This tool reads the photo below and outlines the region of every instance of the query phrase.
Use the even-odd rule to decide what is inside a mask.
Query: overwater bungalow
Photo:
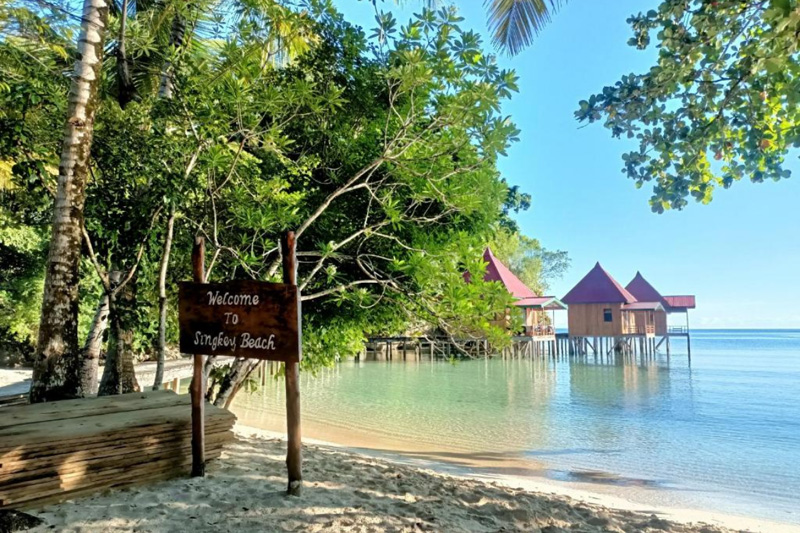
[[[596,354],[613,350],[621,345],[632,346],[631,339],[639,339],[643,350],[656,350],[653,341],[656,335],[656,314],[666,310],[660,300],[640,300],[623,287],[598,263],[561,300],[569,306],[568,317],[569,336],[575,350],[584,354],[589,347]]]
[[[665,310],[655,312],[656,335],[662,337],[661,343],[670,336],[686,336],[688,346],[690,351],[689,336],[689,320],[688,311],[696,307],[695,295],[680,295],[662,296],[658,290],[643,277],[638,271],[635,276],[625,288],[631,294],[639,301],[659,301]],[[685,326],[668,325],[668,315],[683,313],[685,317]]]
[[[542,296],[538,295],[528,287],[505,265],[492,253],[491,249],[487,247],[484,253],[483,258],[487,265],[484,277],[484,281],[496,281],[502,284],[515,299],[514,306],[523,312],[524,336],[531,337],[536,341],[549,342],[555,342],[554,315],[555,311],[568,309],[566,305],[560,300],[553,296]],[[550,313],[550,317],[546,316]]]

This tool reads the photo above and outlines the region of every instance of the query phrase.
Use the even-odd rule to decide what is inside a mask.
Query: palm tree
[[[152,8],[153,2],[142,0],[138,2],[126,0],[84,0],[81,16],[81,28],[76,47],[76,59],[69,96],[68,114],[63,138],[57,190],[56,194],[39,332],[30,395],[31,403],[58,399],[80,397],[91,392],[96,380],[96,359],[102,337],[107,311],[106,298],[98,305],[97,324],[83,350],[78,347],[78,296],[79,272],[83,234],[82,223],[86,184],[88,179],[95,113],[99,104],[98,93],[102,79],[103,57],[110,12],[120,19],[119,33],[113,47],[116,58],[116,81],[119,105],[123,107],[136,97],[135,77],[125,45],[125,36],[128,14]]]
[[[77,56],[69,96],[68,114],[63,137],[57,190],[54,204],[51,240],[47,262],[39,335],[35,357],[30,397],[32,403],[68,397],[79,397],[83,395],[78,357],[78,285],[82,238],[81,224],[86,184],[89,173],[89,162],[98,89],[100,83],[105,30],[109,8],[106,0],[84,0],[80,35],[77,42]]]
[[[492,34],[492,42],[494,46],[512,56],[517,54],[532,43],[534,38],[551,19],[552,15],[564,4],[566,0],[485,0],[489,28]]]

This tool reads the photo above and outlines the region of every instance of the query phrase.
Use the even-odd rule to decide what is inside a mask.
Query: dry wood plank
[[[189,406],[188,398],[176,394],[168,390],[148,391],[111,396],[97,397],[24,405],[11,406],[3,408],[0,423],[0,430],[26,424],[100,415],[104,414],[137,411],[169,406]]]
[[[111,488],[188,474],[191,466],[191,412],[189,396],[178,396],[168,389],[118,396],[77,400],[4,408],[0,420],[0,507],[30,505],[34,502],[58,501]],[[207,428],[208,460],[220,456],[223,446],[235,440],[231,429],[237,419],[232,413],[207,404],[204,419]]]
[[[92,489],[96,490],[125,479],[131,479],[146,478],[151,475],[158,474],[166,470],[177,471],[182,475],[189,475],[191,462],[187,457],[180,460],[153,462],[144,467],[118,472],[109,473],[92,479],[90,483],[81,483],[74,486],[58,485],[30,487],[27,491],[15,491],[11,497],[5,498],[0,498],[0,507],[4,506],[15,505],[22,501],[63,493],[68,495],[76,491],[81,491],[87,489]],[[222,454],[222,449],[212,448],[208,459],[212,460],[217,458]]]
[[[192,463],[188,463],[176,469],[166,469],[159,472],[153,472],[131,478],[116,477],[114,481],[93,487],[89,487],[38,497],[14,504],[13,507],[19,509],[28,509],[44,505],[61,502],[67,500],[99,493],[126,488],[133,486],[152,483],[169,479],[188,476]],[[217,459],[221,454],[221,450],[209,449],[209,460]]]
[[[138,422],[138,426],[148,425],[162,420],[163,415],[172,413],[170,420],[184,418],[188,420],[189,403],[182,405],[154,405],[147,409],[86,415],[80,417],[57,420],[51,420],[15,425],[0,430],[0,445],[6,446],[14,439],[22,436],[31,435],[31,442],[36,442],[35,437],[39,435],[52,435],[52,439],[95,434],[98,430],[93,428],[116,427],[110,422],[117,421],[116,426],[123,424],[128,424],[132,421]],[[209,415],[224,416],[227,411],[214,407],[209,409]]]
[[[181,462],[191,450],[190,443],[184,443],[183,445],[134,454],[136,459],[132,460],[133,454],[121,457],[114,457],[103,460],[84,463],[64,470],[48,471],[46,475],[22,475],[0,484],[0,498],[8,494],[23,492],[31,488],[53,486],[64,486],[72,483],[91,482],[111,472],[117,472],[121,469],[132,469],[146,467],[151,464],[163,461]],[[221,447],[229,441],[216,439],[211,441],[215,447]]]
[[[44,460],[34,459],[11,464],[7,470],[0,473],[0,483],[5,479],[23,472],[69,464],[101,459],[106,457],[123,456],[128,453],[175,446],[190,440],[190,435],[181,435],[162,440],[153,440],[138,446],[134,442],[120,447],[111,447],[107,450],[97,450],[85,452],[81,451],[75,451],[57,456],[52,456]],[[232,432],[227,428],[222,428],[208,435],[216,439],[233,439]]]
[[[44,462],[58,460],[59,457],[77,453],[104,453],[109,450],[129,446],[137,446],[145,442],[153,442],[161,440],[169,440],[175,438],[184,438],[189,435],[187,430],[179,430],[165,426],[151,433],[139,433],[117,438],[111,437],[104,440],[94,440],[90,443],[82,443],[78,441],[70,444],[66,443],[60,447],[54,447],[44,450],[33,448],[21,447],[0,456],[0,476],[19,464],[40,461]],[[212,432],[222,432],[230,430],[233,425],[230,421],[220,420],[212,420],[208,426]]]
[[[115,442],[109,443],[105,448],[72,450],[58,455],[51,455],[44,458],[36,457],[18,460],[12,463],[4,463],[0,469],[0,486],[9,478],[25,473],[37,472],[53,468],[124,455],[140,451],[144,452],[165,447],[171,447],[191,440],[191,435],[187,433],[179,434],[167,433],[155,436],[149,436],[127,442],[121,445]],[[208,438],[217,440],[224,439],[230,441],[234,438],[229,425],[221,425],[209,428]]]
[[[145,475],[149,472],[161,469],[166,466],[182,465],[190,461],[190,453],[175,456],[150,458],[134,463],[122,463],[96,471],[91,476],[81,475],[68,475],[63,479],[56,477],[23,483],[18,485],[0,488],[0,503],[12,497],[16,498],[49,490],[70,490],[76,488],[93,486],[121,476],[138,475]],[[216,442],[214,446],[215,453],[220,453],[225,444]]]
[[[4,429],[0,437],[0,451],[32,443],[64,442],[77,440],[99,434],[112,434],[118,432],[124,432],[133,429],[148,428],[162,424],[191,425],[188,407],[179,407],[171,406],[145,410],[145,415],[138,411],[106,414],[73,419],[27,424],[17,427]]]
[[[9,468],[16,468],[17,463],[40,459],[50,460],[61,455],[69,454],[79,450],[83,450],[97,452],[117,443],[121,446],[128,444],[135,444],[138,439],[142,439],[150,435],[139,431],[135,434],[128,435],[123,439],[115,439],[113,435],[106,435],[104,440],[93,439],[92,444],[86,443],[82,447],[80,441],[65,443],[61,448],[51,447],[44,450],[40,449],[20,448],[0,455],[0,472],[5,471]],[[184,434],[188,432],[186,428],[182,430],[176,430],[163,429],[151,435],[178,434]],[[229,422],[221,422],[215,421],[212,426],[217,431],[227,430],[233,425]]]
[[[110,430],[98,431],[93,434],[81,435],[65,438],[54,438],[45,436],[26,442],[15,442],[0,451],[0,465],[18,458],[42,457],[62,453],[73,448],[84,449],[108,445],[109,441],[117,441],[121,444],[129,440],[167,433],[180,433],[188,430],[189,420],[163,421],[159,423],[150,425],[124,428],[123,430]],[[210,413],[207,419],[208,426],[233,426],[235,422],[235,417],[231,415],[217,415]]]
[[[139,480],[168,471],[175,477],[189,473],[191,465],[191,457],[187,455],[186,457],[174,458],[146,463],[132,467],[127,467],[110,470],[102,475],[92,479],[91,483],[70,485],[62,483],[61,485],[53,487],[33,487],[26,491],[15,491],[11,493],[0,492],[0,508],[13,507],[17,508],[21,504],[27,501],[40,500],[45,497],[52,496],[62,499],[70,499],[77,491],[98,491],[128,480]],[[221,448],[209,448],[208,455],[210,459],[217,459],[221,453]]]
[[[83,442],[79,439],[63,443],[60,447],[55,443],[49,443],[44,447],[39,446],[35,447],[23,445],[5,452],[0,452],[0,465],[13,464],[21,460],[23,461],[38,457],[42,458],[55,456],[82,449],[93,450],[102,449],[110,443],[117,440],[113,432],[107,432],[99,437],[93,437],[89,442]],[[166,433],[170,432],[169,428],[158,426],[151,434],[141,429],[126,436],[124,440],[120,438],[121,444],[153,434]],[[187,433],[188,429],[186,424],[180,424],[185,427],[173,427],[171,433]],[[231,422],[223,422],[213,421],[214,425],[232,426]]]

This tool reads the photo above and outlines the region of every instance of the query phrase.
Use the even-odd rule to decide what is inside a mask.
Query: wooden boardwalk
[[[189,396],[163,390],[104,397],[5,407],[0,410],[0,508],[17,508],[50,503],[102,490],[186,475],[191,471],[191,413]],[[206,404],[206,460],[219,457],[223,445],[233,440],[234,414]]]
[[[193,360],[189,358],[180,358],[166,361],[162,381],[163,386],[177,391],[178,382],[184,379],[191,378],[193,370]],[[29,377],[23,381],[0,387],[0,406],[27,403],[27,398],[31,383]],[[151,390],[156,371],[156,362],[148,361],[135,365],[135,374],[141,390]],[[234,358],[222,356],[217,358],[213,366],[219,366],[230,363]],[[102,375],[102,365],[99,370],[99,374]]]

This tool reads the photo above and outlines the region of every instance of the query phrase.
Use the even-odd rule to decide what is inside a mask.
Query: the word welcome
[[[208,304],[213,306],[230,305],[253,306],[259,305],[260,299],[258,294],[232,294],[228,292],[222,293],[219,291],[208,291]]]

